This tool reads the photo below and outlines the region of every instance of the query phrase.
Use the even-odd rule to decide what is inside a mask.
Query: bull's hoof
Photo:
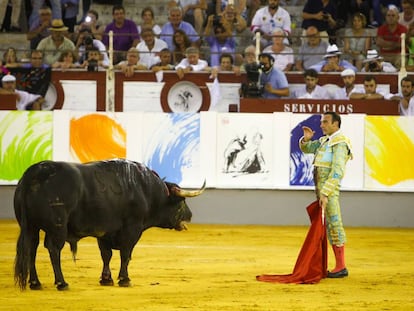
[[[122,278],[124,279],[120,279],[118,283],[119,286],[122,287],[128,287],[132,286],[129,278]]]
[[[113,286],[114,284],[114,282],[112,278],[108,278],[110,279],[101,279],[100,281],[100,285],[105,286]]]
[[[31,283],[30,281],[30,289],[33,290],[41,290],[42,288],[42,286],[40,282],[36,281],[32,281]]]
[[[69,285],[65,282],[60,282],[56,284],[57,289],[60,291],[68,290],[69,289]]]

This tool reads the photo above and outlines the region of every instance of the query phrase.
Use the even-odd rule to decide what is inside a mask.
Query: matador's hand
[[[325,210],[328,203],[328,197],[324,195],[321,195],[319,200],[319,204],[323,210]]]
[[[306,126],[303,126],[302,129],[303,131],[304,141],[308,141],[311,140],[315,133],[315,131],[314,131],[310,128]]]

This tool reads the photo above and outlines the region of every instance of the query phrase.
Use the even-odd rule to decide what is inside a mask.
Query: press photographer
[[[383,61],[383,57],[379,56],[377,51],[375,50],[368,50],[367,54],[367,58],[363,61],[364,66],[361,71],[362,72],[397,72],[397,70],[391,63]]]
[[[93,38],[92,34],[89,29],[84,29],[80,31],[78,39],[76,43],[76,47],[78,51],[79,55],[79,63],[81,64],[88,59],[87,51],[94,49],[98,50],[100,53],[100,66],[105,67],[109,67],[109,58],[106,49],[105,45],[99,40]]]

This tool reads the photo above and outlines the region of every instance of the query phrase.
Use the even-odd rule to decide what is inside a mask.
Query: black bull
[[[191,197],[201,194],[205,185],[199,190],[184,190],[175,184],[163,181],[152,171],[140,163],[124,160],[111,160],[81,164],[47,161],[35,164],[28,168],[17,185],[14,198],[14,207],[17,220],[20,226],[20,233],[17,243],[17,251],[15,261],[15,280],[21,289],[26,288],[28,276],[31,289],[41,289],[41,284],[38,278],[35,265],[36,252],[39,244],[39,233],[42,229],[45,233],[44,245],[49,252],[55,276],[55,284],[59,290],[68,288],[61,269],[60,255],[65,242],[69,242],[74,258],[76,254],[77,242],[83,237],[92,236],[97,238],[103,262],[103,267],[100,284],[105,285],[113,285],[109,264],[112,256],[112,249],[120,250],[121,264],[118,278],[120,286],[129,286],[128,265],[134,247],[145,230],[151,227],[158,227],[180,230],[185,229],[185,223],[190,221],[192,214],[185,201],[185,197]]]

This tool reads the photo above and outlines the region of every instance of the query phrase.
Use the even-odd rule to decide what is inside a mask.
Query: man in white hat
[[[383,57],[379,56],[377,51],[375,50],[368,50],[366,59],[363,61],[364,65],[364,66],[361,71],[362,72],[397,72],[397,69],[389,62],[384,62]]]
[[[2,88],[0,88],[0,94],[15,94],[17,99],[16,102],[16,110],[41,110],[42,105],[46,100],[40,95],[28,93],[29,92],[18,90],[16,88],[16,80],[15,76],[9,74],[2,77]]]
[[[44,53],[44,63],[51,65],[58,61],[62,52],[69,50],[74,51],[75,47],[74,43],[69,39],[64,36],[69,27],[66,27],[61,19],[53,19],[49,30],[51,33],[51,35],[41,40],[36,48]]]
[[[335,93],[334,98],[335,99],[349,99],[351,94],[355,92],[363,92],[363,88],[357,88],[355,85],[355,71],[351,69],[346,69],[341,72],[341,76],[343,80],[344,84],[344,87],[340,89]]]
[[[342,54],[338,49],[337,45],[333,44],[333,45],[328,46],[324,60],[310,67],[311,69],[315,69],[318,72],[341,72],[346,69],[351,69],[356,72],[358,69],[349,62],[345,60],[340,59],[340,55]]]

